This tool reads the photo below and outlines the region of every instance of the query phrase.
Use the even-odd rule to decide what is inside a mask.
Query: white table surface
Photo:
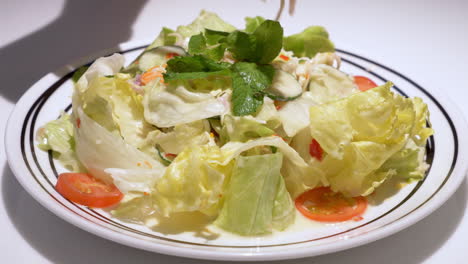
[[[45,209],[29,196],[17,182],[6,162],[3,138],[8,115],[24,91],[43,75],[75,59],[129,40],[152,38],[158,33],[161,25],[174,26],[191,21],[202,7],[219,13],[224,18],[237,26],[243,26],[243,16],[263,15],[272,18],[276,11],[278,0],[262,1],[258,0],[242,1],[146,1],[142,0],[122,1],[74,0],[0,0],[0,136],[0,263],[208,263],[204,261],[167,256],[138,250],[105,240],[77,228],[60,219]],[[297,0],[296,14],[292,18],[284,15],[282,22],[287,34],[296,33],[309,24],[325,25],[337,47],[363,55],[396,69],[430,90],[440,89],[460,107],[464,116],[468,118],[468,84],[467,80],[468,42],[468,1],[399,0],[387,1],[317,1]],[[468,263],[468,212],[467,208],[468,184],[466,178],[459,190],[439,209],[418,223],[396,234],[373,243],[337,253],[311,258],[288,261],[283,263],[445,263]],[[467,136],[467,131],[462,131],[459,136]],[[299,18],[308,23],[296,23]]]

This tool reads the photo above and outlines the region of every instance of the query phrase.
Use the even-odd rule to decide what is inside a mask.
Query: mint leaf
[[[183,80],[200,79],[212,77],[217,76],[230,76],[232,72],[228,69],[223,70],[208,72],[190,72],[178,73],[172,72],[166,73],[164,76],[164,81]]]
[[[206,38],[202,33],[192,36],[189,41],[188,50],[190,54],[195,55],[203,55],[214,60],[220,60],[224,56],[224,52],[227,47],[223,44],[215,43],[215,40],[220,42],[221,38],[218,37],[226,38],[218,33],[223,33],[225,32],[211,31],[212,32],[218,32],[214,35],[210,35],[210,39]]]
[[[199,54],[204,52],[206,48],[206,41],[204,36],[201,33],[197,35],[194,35],[190,38],[188,46],[188,50],[189,54],[196,55],[194,54]]]
[[[168,81],[186,79],[194,79],[205,78],[218,75],[221,76],[230,76],[230,69],[229,71],[230,63],[219,63],[200,55],[195,55],[193,56],[175,57],[167,62],[166,72],[164,75],[164,80]]]
[[[263,23],[265,20],[266,19],[260,16],[255,16],[257,17],[247,17],[245,18],[246,24],[245,32],[251,33],[255,31],[259,25]]]
[[[233,90],[232,99],[231,99],[233,107],[232,111],[235,116],[241,116],[255,113],[263,103],[263,93],[261,92],[271,85],[275,70],[271,65],[258,65],[254,63],[240,62],[233,65],[232,70],[232,82]]]
[[[233,92],[231,100],[233,106],[232,111],[235,116],[242,116],[251,114],[256,112],[259,107],[263,104],[263,96],[259,94],[254,93],[251,88],[242,76],[238,73],[234,73],[232,77]]]
[[[229,48],[228,49],[232,54],[235,59],[240,61],[245,60],[249,61],[253,60],[256,56],[255,51],[255,38],[251,35],[244,32],[239,31],[235,31],[230,34],[227,38],[227,44]]]
[[[256,41],[256,54],[257,56],[255,61],[262,64],[266,64],[272,61],[280,53],[283,43],[283,29],[278,21],[266,20],[253,32],[253,36],[255,37]]]

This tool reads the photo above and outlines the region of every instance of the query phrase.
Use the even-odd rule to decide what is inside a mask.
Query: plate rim
[[[199,250],[199,246],[187,248],[176,247],[169,245],[150,242],[136,238],[95,225],[91,225],[73,213],[48,202],[41,195],[34,187],[38,184],[28,182],[25,177],[20,177],[23,163],[19,165],[13,162],[17,145],[13,139],[17,137],[14,119],[25,116],[24,103],[38,98],[39,94],[44,91],[43,82],[48,82],[49,78],[59,79],[80,66],[111,53],[148,45],[152,41],[144,40],[136,40],[119,44],[115,47],[102,50],[80,58],[56,70],[45,75],[33,84],[22,96],[18,101],[9,116],[5,130],[5,150],[9,166],[16,178],[27,192],[44,207],[62,219],[90,233],[124,245],[163,254],[200,259],[223,260],[247,261],[252,260],[276,260],[300,258],[326,254],[363,245],[383,238],[398,232],[418,222],[436,210],[451,197],[458,188],[465,177],[468,169],[468,159],[459,158],[451,174],[456,176],[443,186],[437,195],[438,199],[431,200],[405,217],[405,221],[398,220],[379,228],[347,240],[340,241],[340,243],[332,243],[320,246],[325,248],[321,250],[312,250],[306,246],[300,247],[283,252],[248,252],[244,249],[245,253]],[[438,90],[432,88],[426,91],[429,95],[435,97],[442,107],[453,121],[455,131],[460,136],[462,131],[468,131],[468,126],[462,113],[454,103]],[[468,140],[463,137],[458,137],[459,157],[465,157],[467,152],[463,146],[467,146]]]

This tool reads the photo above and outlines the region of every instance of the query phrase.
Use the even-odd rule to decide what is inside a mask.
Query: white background
[[[0,0],[0,233],[0,258],[3,263],[208,263],[205,261],[193,260],[156,254],[127,247],[100,238],[72,226],[49,212],[32,199],[20,186],[6,163],[3,138],[7,118],[15,103],[28,88],[43,75],[78,58],[129,40],[153,38],[163,25],[174,28],[177,24],[186,24],[193,19],[201,8],[216,12],[234,25],[243,27],[243,16],[261,15],[273,19],[280,0],[262,1],[258,0],[242,1],[147,1],[143,0],[121,1],[77,0]],[[337,47],[371,58],[401,72],[429,90],[441,90],[455,103],[459,106],[464,116],[468,117],[468,50],[468,1],[459,0],[441,1],[427,0],[359,1],[323,1],[297,0],[296,12],[293,18],[284,13],[281,21],[286,34],[297,33],[310,24],[326,25]],[[468,263],[468,212],[467,208],[468,184],[466,178],[455,195],[433,214],[411,227],[392,236],[367,245],[333,254],[306,259],[294,260],[280,263],[380,263]],[[467,131],[461,131],[460,136],[467,136]]]

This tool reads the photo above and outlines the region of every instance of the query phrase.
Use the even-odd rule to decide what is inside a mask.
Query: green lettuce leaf
[[[393,170],[396,171],[396,175],[399,179],[404,181],[417,180],[422,180],[429,166],[424,160],[425,152],[425,147],[416,145],[414,141],[410,139],[405,147],[401,150],[396,153],[392,156],[380,167],[379,171],[389,171]]]
[[[75,92],[76,95],[79,99],[80,105],[86,114],[100,125],[104,127],[109,131],[122,136],[126,142],[138,148],[144,141],[148,132],[155,129],[144,119],[144,112],[142,104],[142,96],[135,92],[128,81],[130,77],[128,74],[121,74],[117,72],[123,64],[123,57],[117,53],[113,55],[96,60],[77,82]],[[110,75],[114,77],[105,77]]]
[[[325,177],[325,173],[320,169],[320,161],[310,156],[309,146],[312,140],[310,129],[307,127],[298,132],[291,140],[290,145],[308,165],[304,166],[298,166],[296,165],[288,159],[284,160],[281,172],[284,177],[287,189],[293,198],[296,197],[305,191],[321,185],[327,186],[328,182]]]
[[[362,93],[357,93],[343,99],[326,104],[311,107],[310,111],[311,125],[311,136],[318,141],[321,147],[327,154],[318,167],[322,171],[333,190],[338,191],[350,196],[367,195],[387,179],[396,174],[396,169],[384,170],[380,169],[384,163],[401,150],[407,145],[408,139],[413,136],[413,130],[416,120],[415,100],[406,98],[390,92],[391,82]]]
[[[164,27],[163,27],[158,36],[145,50],[146,51],[154,48],[160,46],[174,45],[176,43],[177,39],[174,35],[170,35],[175,32],[174,30]]]
[[[285,132],[288,137],[292,137],[302,130],[310,125],[310,116],[309,111],[310,107],[316,105],[315,97],[312,93],[307,91],[302,93],[300,97],[294,100],[286,102],[279,110],[278,113],[282,126]]]
[[[164,175],[157,183],[151,196],[161,214],[168,216],[173,213],[199,211],[207,215],[217,215],[225,190],[225,186],[230,176],[232,165],[228,163],[222,166],[223,158],[222,154],[217,146],[205,145],[203,146],[194,146],[190,148],[185,148],[167,168]]]
[[[416,115],[415,120],[416,118],[416,123],[413,128],[412,135],[413,140],[416,145],[420,146],[424,146],[427,140],[434,132],[432,128],[426,126],[429,118],[429,113],[426,105],[421,99],[416,97],[417,98],[413,98],[413,102],[415,109]]]
[[[64,113],[60,118],[49,122],[39,129],[37,135],[38,147],[45,151],[52,150],[54,158],[58,159],[61,164],[68,169],[74,172],[81,172],[85,170],[77,158],[75,151],[75,142],[73,128],[69,115]]]
[[[308,86],[308,90],[313,94],[313,99],[317,104],[321,104],[341,99],[347,97],[351,95],[359,92],[359,90],[354,82],[353,78],[342,72],[333,67],[326,65],[318,65],[313,68],[310,74],[310,81]]]
[[[292,51],[296,57],[308,57],[313,58],[317,53],[328,52],[332,52],[335,50],[334,45],[329,39],[329,35],[325,28],[318,26],[313,26],[306,28],[303,32],[293,35],[284,38],[283,45],[285,50]]]
[[[216,97],[208,92],[198,92],[188,90],[192,87],[187,83],[177,84],[166,86],[157,82],[146,90],[143,100],[144,110],[144,116],[148,122],[159,127],[170,127],[182,124],[190,123],[199,120],[221,115],[229,110],[229,106],[226,105],[226,101],[224,97]]]
[[[245,32],[251,33],[255,31],[265,20],[266,19],[260,16],[255,16],[257,17],[247,17],[245,18],[246,24]]]
[[[238,157],[234,166],[232,176],[223,206],[215,224],[228,231],[242,235],[259,235],[271,233],[273,226],[283,229],[294,220],[294,211],[291,199],[285,190],[280,172],[282,161],[282,156],[279,152],[275,154],[260,155],[254,156]]]
[[[144,145],[149,151],[155,151],[152,153],[156,154],[154,146],[159,145],[165,153],[177,154],[181,152],[186,148],[196,145],[204,145],[208,143],[210,138],[209,133],[209,125],[206,120],[199,120],[191,123],[176,125],[172,131],[167,132],[163,132],[159,130],[156,130],[149,133]]]
[[[250,140],[244,143],[231,141],[221,147],[221,151],[223,156],[223,164],[227,164],[238,156],[243,152],[256,147],[261,146],[272,146],[278,148],[279,151],[283,153],[284,156],[296,166],[301,167],[305,167],[308,165],[301,156],[290,146],[281,138],[277,136],[271,136],[269,137],[264,137]]]
[[[295,209],[294,203],[287,189],[286,188],[285,183],[283,177],[280,177],[278,184],[277,191],[273,207],[273,215],[272,224],[274,229],[281,231],[285,229],[289,226],[294,223],[296,210]]]
[[[230,115],[225,115],[222,120],[222,124],[223,126],[221,134],[220,133],[222,143],[226,143],[230,141],[236,141],[245,142],[251,139],[262,137],[266,137],[275,134],[273,130],[267,127],[266,125],[259,122],[250,116],[238,117]]]
[[[184,37],[189,37],[198,34],[206,29],[210,29],[212,30],[230,32],[236,30],[236,28],[222,20],[219,16],[214,13],[202,10],[197,18],[190,24],[186,26],[179,26],[177,29],[177,33],[181,34]]]
[[[110,132],[92,119],[82,110],[78,95],[73,95],[73,109],[74,121],[79,120],[80,125],[74,127],[74,131],[76,147],[76,153],[80,161],[86,168],[91,175],[107,183],[114,183],[122,192],[126,193],[132,191],[146,192],[150,191],[156,180],[164,173],[165,167],[159,162],[126,142],[121,136]]]

